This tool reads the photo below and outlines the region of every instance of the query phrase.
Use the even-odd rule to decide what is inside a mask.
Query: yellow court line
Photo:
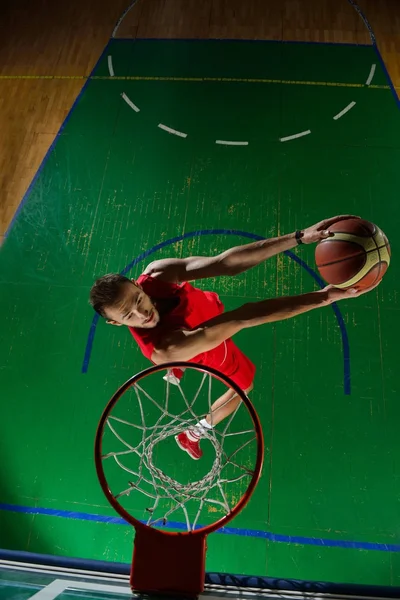
[[[149,76],[94,76],[90,77],[78,75],[0,75],[0,80],[100,80],[133,81],[169,81],[192,82],[217,82],[248,83],[280,84],[285,85],[299,85],[314,86],[355,88],[390,89],[389,85],[368,85],[361,83],[327,82],[321,81],[285,80],[281,79],[247,78],[187,77]],[[400,89],[398,85],[394,89]]]

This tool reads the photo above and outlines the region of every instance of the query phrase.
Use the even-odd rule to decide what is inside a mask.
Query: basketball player
[[[230,339],[242,329],[293,317],[314,309],[324,307],[339,300],[357,296],[366,292],[353,289],[338,289],[331,286],[309,293],[247,303],[232,311],[224,312],[224,307],[217,294],[209,291],[203,291],[191,285],[188,281],[219,276],[231,276],[239,274],[282,252],[290,250],[300,244],[316,243],[330,236],[329,227],[340,220],[358,217],[344,215],[322,221],[301,231],[232,248],[216,256],[161,259],[153,262],[147,266],[142,275],[135,281],[117,274],[105,275],[96,281],[90,292],[90,302],[97,313],[106,318],[109,324],[128,327],[144,355],[156,365],[172,361],[188,361],[213,367],[228,376],[247,394],[252,390],[255,371],[255,366]],[[210,413],[192,428],[176,436],[177,444],[195,460],[202,457],[199,441],[212,428],[234,411],[241,400],[230,389],[212,405]],[[178,384],[183,372],[175,369],[172,374],[172,381]]]

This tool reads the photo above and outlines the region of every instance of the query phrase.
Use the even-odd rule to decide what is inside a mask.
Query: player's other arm
[[[155,364],[179,360],[187,361],[204,352],[211,350],[243,329],[277,321],[291,318],[309,311],[329,305],[339,300],[358,296],[370,290],[359,291],[354,289],[341,290],[329,286],[321,290],[296,296],[283,297],[245,304],[237,309],[227,312],[207,321],[193,331],[181,330],[172,332],[162,339],[153,352],[151,359]]]
[[[171,282],[187,281],[226,275],[230,276],[239,274],[282,252],[287,251],[295,247],[299,241],[305,244],[315,243],[330,236],[329,228],[338,221],[349,218],[357,218],[351,215],[343,215],[324,220],[302,231],[263,240],[231,248],[215,256],[204,257],[196,256],[180,259],[163,259],[155,261],[146,267],[145,274]]]

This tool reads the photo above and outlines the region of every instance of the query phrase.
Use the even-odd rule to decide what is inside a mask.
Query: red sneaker
[[[200,447],[199,441],[193,441],[189,439],[186,432],[183,432],[176,436],[175,435],[175,440],[180,448],[188,453],[191,458],[195,460],[199,460],[202,457],[203,453]]]

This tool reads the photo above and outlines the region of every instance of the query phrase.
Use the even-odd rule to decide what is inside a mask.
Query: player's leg
[[[213,403],[210,413],[206,416],[205,420],[210,428],[215,426],[228,416],[235,411],[241,400],[239,396],[231,388]],[[253,383],[249,388],[244,391],[248,395],[253,388]]]
[[[211,407],[210,413],[203,419],[193,427],[175,437],[180,448],[186,451],[193,459],[198,460],[203,455],[200,445],[200,440],[215,426],[234,412],[242,400],[240,398],[231,388],[218,398]],[[252,385],[244,391],[247,395],[253,388],[253,383]]]

